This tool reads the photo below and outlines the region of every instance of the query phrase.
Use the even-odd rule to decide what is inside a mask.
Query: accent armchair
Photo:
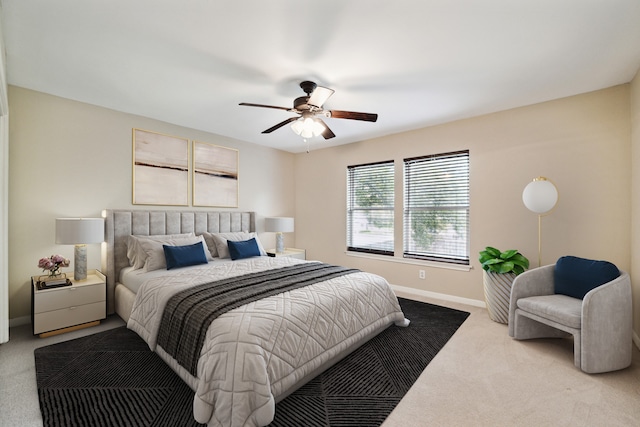
[[[530,270],[517,276],[513,283],[510,296],[509,321],[509,336],[519,340],[541,338],[574,336],[574,365],[586,373],[600,373],[622,369],[631,365],[632,351],[632,302],[630,276],[606,261],[595,261],[572,257],[563,257],[554,265],[549,265]],[[603,275],[603,269],[610,269]]]

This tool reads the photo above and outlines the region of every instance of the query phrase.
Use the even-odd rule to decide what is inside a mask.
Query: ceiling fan
[[[336,118],[376,122],[378,114],[335,110],[325,110],[322,106],[334,92],[332,89],[320,86],[313,82],[309,81],[302,81],[300,86],[306,95],[295,99],[293,103],[293,108],[275,106],[251,103],[241,103],[238,105],[257,107],[279,109],[298,114],[298,116],[291,117],[262,132],[263,134],[270,133],[288,124],[293,122],[292,129],[298,134],[305,138],[322,135],[326,140],[336,136],[321,118]]]

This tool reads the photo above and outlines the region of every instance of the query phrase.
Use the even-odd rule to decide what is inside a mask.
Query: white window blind
[[[388,255],[394,255],[394,161],[388,161],[377,163],[353,166],[348,166],[347,171],[347,250],[352,251],[367,252]]]
[[[403,246],[404,258],[415,258],[469,265],[469,150],[457,152],[404,159],[404,242]]]

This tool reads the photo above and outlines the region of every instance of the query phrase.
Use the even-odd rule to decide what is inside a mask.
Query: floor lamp
[[[558,198],[558,191],[554,184],[546,178],[541,176],[536,178],[525,187],[522,196],[523,201],[526,207],[531,211],[538,214],[538,267],[541,267],[541,217],[551,211],[556,205]]]

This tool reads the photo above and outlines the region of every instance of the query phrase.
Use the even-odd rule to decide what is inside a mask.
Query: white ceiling
[[[337,137],[326,142],[320,137],[309,141],[311,149],[357,141],[628,83],[640,68],[640,0],[324,0],[320,1],[254,0],[1,0],[8,68],[7,77],[10,84],[292,152],[304,152],[308,146],[286,126],[266,136],[260,132],[293,115],[285,111],[238,106],[241,101],[290,107],[295,97],[304,95],[297,83],[307,78],[336,91],[324,108],[379,113],[377,123],[338,119],[325,119]]]

